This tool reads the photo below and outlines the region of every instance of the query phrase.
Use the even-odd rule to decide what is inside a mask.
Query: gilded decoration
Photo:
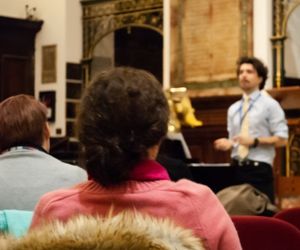
[[[284,77],[284,71],[285,71],[283,55],[284,51],[284,43],[287,37],[287,32],[286,34],[287,26],[287,22],[289,18],[291,13],[300,5],[300,0],[273,0],[273,36],[271,37],[273,52],[274,69],[274,73],[275,87],[279,88],[282,86]]]
[[[113,0],[109,1],[99,0],[81,0],[83,16],[83,75],[84,83],[87,84],[91,77],[91,66],[94,49],[99,42],[105,37],[118,29],[127,28],[129,32],[131,27],[139,27],[153,30],[162,35],[163,33],[163,4],[162,0]]]
[[[296,175],[300,176],[300,134],[298,133],[299,134],[292,133],[289,139],[289,148],[288,146],[289,152],[288,151],[289,157],[289,162],[288,167],[286,173],[287,176],[292,176]]]
[[[56,82],[57,78],[57,69],[56,65],[57,51],[57,46],[55,45],[45,45],[47,46],[42,46],[42,75],[41,80],[42,78],[42,83],[52,83]]]
[[[296,121],[291,120],[289,123],[289,135],[288,144],[286,148],[286,160],[285,169],[283,173],[283,175],[288,177],[293,176],[300,176],[300,124],[300,120],[296,119]]]
[[[97,5],[94,0],[92,4],[86,4],[90,1],[86,1],[85,5],[82,1],[83,7],[83,42],[84,46],[83,51],[83,56],[85,60],[91,58],[95,45],[104,37],[108,34],[122,28],[134,26],[152,29],[162,34],[163,25],[162,22],[163,16],[162,5],[162,0],[122,0],[118,1],[99,2]]]
[[[285,70],[284,59],[284,43],[287,38],[287,23],[289,18],[291,14],[300,4],[300,0],[273,0],[273,35],[271,39],[272,43],[273,54],[274,70],[274,87],[279,88],[283,87],[284,74]],[[295,124],[290,124],[290,132],[288,144],[286,148],[286,167],[284,175],[290,177],[288,176],[300,175],[300,132],[299,125],[300,127],[300,122],[296,122]]]

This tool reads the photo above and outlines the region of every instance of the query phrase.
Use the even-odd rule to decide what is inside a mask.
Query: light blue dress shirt
[[[270,96],[257,90],[250,95],[250,102],[248,111],[249,123],[249,136],[254,138],[261,137],[277,136],[288,139],[288,128],[284,112],[278,102]],[[240,133],[241,125],[243,118],[242,110],[243,98],[236,102],[229,107],[227,117],[227,127],[230,139],[239,134]],[[265,162],[272,166],[275,155],[275,147],[272,145],[259,145],[254,148],[250,147],[249,154],[246,158],[255,161]],[[237,149],[238,145],[234,145],[231,154],[231,158],[238,158],[238,154]]]

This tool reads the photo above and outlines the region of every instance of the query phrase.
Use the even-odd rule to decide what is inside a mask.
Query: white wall
[[[171,75],[170,77],[171,71],[171,58],[170,60],[171,52],[170,36],[171,22],[170,10],[171,6],[171,0],[163,0],[163,35],[164,33],[163,40],[163,88],[166,89],[170,88],[170,81]]]
[[[20,18],[25,18],[25,6],[27,3],[28,5],[30,1],[26,0],[0,0],[0,15],[4,16]]]
[[[56,91],[56,122],[50,125],[52,136],[61,136],[56,133],[56,129],[60,129],[62,131],[61,135],[65,135],[65,121],[66,103],[65,105],[66,87],[65,79],[66,71],[66,25],[65,18],[66,6],[65,1],[55,0],[48,1],[46,0],[39,1],[36,6],[39,11],[39,16],[44,22],[42,29],[38,34],[36,38],[35,71],[35,95],[38,96],[39,91],[52,90]],[[57,77],[56,82],[43,84],[41,82],[41,53],[42,47],[47,45],[57,45],[57,56],[56,63]]]
[[[31,8],[36,6],[36,17],[44,21],[41,31],[36,35],[35,54],[35,96],[38,97],[40,91],[52,90],[56,91],[56,122],[50,124],[51,136],[58,137],[65,136],[66,112],[66,63],[69,62],[79,63],[82,55],[81,12],[80,0],[0,0],[0,15],[21,18],[25,18],[25,5],[28,4]],[[57,45],[57,78],[56,82],[44,84],[41,83],[41,48],[46,45]],[[61,130],[60,134],[57,133],[57,129]]]
[[[253,0],[253,46],[254,56],[262,60],[268,67],[269,71],[268,78],[265,88],[268,89],[272,88],[273,76],[272,50],[272,44],[270,39],[272,35],[272,0]]]
[[[78,63],[79,63],[82,57],[82,43],[83,45],[82,36],[82,14],[80,0],[66,0],[66,9],[72,11],[66,11],[66,58],[67,62]]]

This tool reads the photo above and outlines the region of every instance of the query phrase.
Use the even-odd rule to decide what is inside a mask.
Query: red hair
[[[6,99],[0,103],[0,152],[13,146],[24,145],[34,145],[41,146],[44,138],[44,134],[45,124],[47,120],[47,109],[45,105],[38,101],[32,96],[22,94],[20,95],[13,96]]]

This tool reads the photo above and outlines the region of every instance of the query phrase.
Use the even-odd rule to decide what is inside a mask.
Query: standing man
[[[259,91],[264,88],[268,72],[267,68],[259,59],[252,57],[243,57],[238,61],[237,68],[237,74],[240,86],[243,92],[243,98],[236,102],[229,107],[227,117],[227,127],[230,138],[223,138],[217,139],[214,143],[215,149],[224,151],[231,150],[232,166],[236,168],[236,184],[248,183],[263,192],[274,202],[273,171],[272,166],[275,155],[275,147],[281,147],[286,145],[288,136],[288,129],[284,113],[278,102],[268,95]]]
[[[64,163],[53,157],[48,153],[50,148],[50,133],[47,121],[47,109],[42,103],[27,95],[17,95],[8,98],[0,103],[0,210],[7,209],[33,210],[40,197],[47,192],[60,188],[72,186],[80,182],[87,180],[87,174],[85,170],[76,166]]]

